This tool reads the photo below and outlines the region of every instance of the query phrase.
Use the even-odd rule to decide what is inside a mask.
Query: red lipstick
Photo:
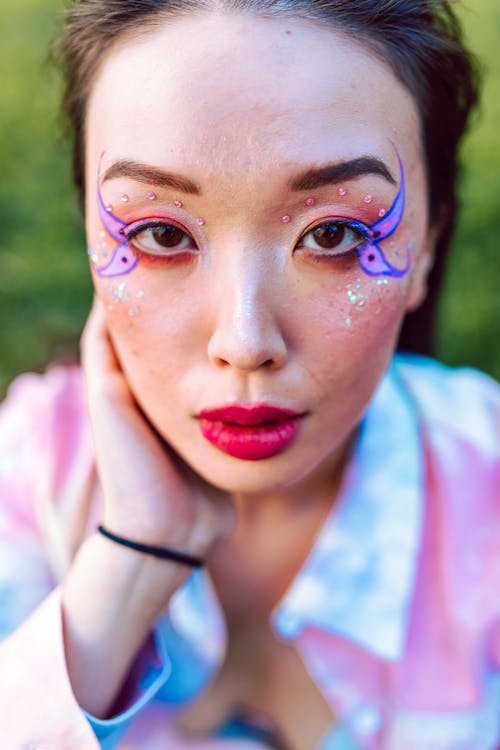
[[[272,457],[285,450],[295,438],[299,429],[299,421],[305,414],[263,403],[261,404],[234,404],[200,411],[198,415],[202,435],[212,444],[224,453],[245,460],[259,460]]]

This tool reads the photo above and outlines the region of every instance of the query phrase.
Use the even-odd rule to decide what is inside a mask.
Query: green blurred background
[[[50,361],[77,357],[78,339],[91,298],[91,292],[83,232],[70,179],[68,151],[57,122],[58,79],[45,62],[47,45],[54,32],[62,4],[60,0],[1,0],[0,18],[0,397],[14,374],[30,369],[41,370]],[[465,169],[461,192],[463,208],[441,305],[438,332],[438,356],[447,363],[474,365],[500,378],[499,322],[500,318],[499,270],[500,238],[500,0],[469,0],[471,6],[461,11],[470,46],[479,54],[487,71],[482,111],[463,149]]]

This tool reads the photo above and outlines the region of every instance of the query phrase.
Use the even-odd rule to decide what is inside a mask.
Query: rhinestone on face
[[[183,206],[183,205],[182,201],[178,200],[175,200],[173,205],[179,208]]]
[[[126,203],[127,203],[129,199],[127,194],[122,194],[120,197],[121,202]]]
[[[343,196],[347,195],[347,188],[343,186],[340,186],[338,190],[338,194],[341,196]]]
[[[286,214],[281,217],[281,222],[284,223],[288,223],[292,220],[291,219],[290,215]]]
[[[315,198],[311,197],[308,197],[305,202],[306,206],[314,206],[316,202]]]
[[[148,192],[147,197],[150,201],[152,201],[156,200],[156,193],[152,192]]]
[[[386,213],[386,210],[383,208],[379,210],[378,214],[380,218],[384,217]]]
[[[366,195],[363,200],[365,204],[369,204],[371,203],[373,199],[371,195]]]
[[[201,226],[205,225],[205,219],[201,217],[198,217],[196,220],[197,224]]]

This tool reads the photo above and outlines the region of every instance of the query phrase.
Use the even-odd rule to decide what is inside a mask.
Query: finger
[[[104,307],[101,301],[98,297],[94,297],[93,304],[86,324],[82,335],[81,346],[82,361],[85,371],[91,374],[102,374],[119,370],[119,365],[107,330]]]

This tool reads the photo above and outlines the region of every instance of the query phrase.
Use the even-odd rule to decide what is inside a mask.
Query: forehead
[[[419,152],[418,117],[412,96],[383,61],[358,42],[329,27],[299,18],[278,17],[271,19],[249,14],[195,14],[167,21],[142,36],[123,38],[107,55],[96,78],[89,102],[87,125],[87,144],[91,155],[112,149],[115,154],[140,158],[152,164],[191,165],[206,172],[246,168],[275,164],[318,161],[370,148],[386,152],[391,141],[403,155],[406,148]]]

